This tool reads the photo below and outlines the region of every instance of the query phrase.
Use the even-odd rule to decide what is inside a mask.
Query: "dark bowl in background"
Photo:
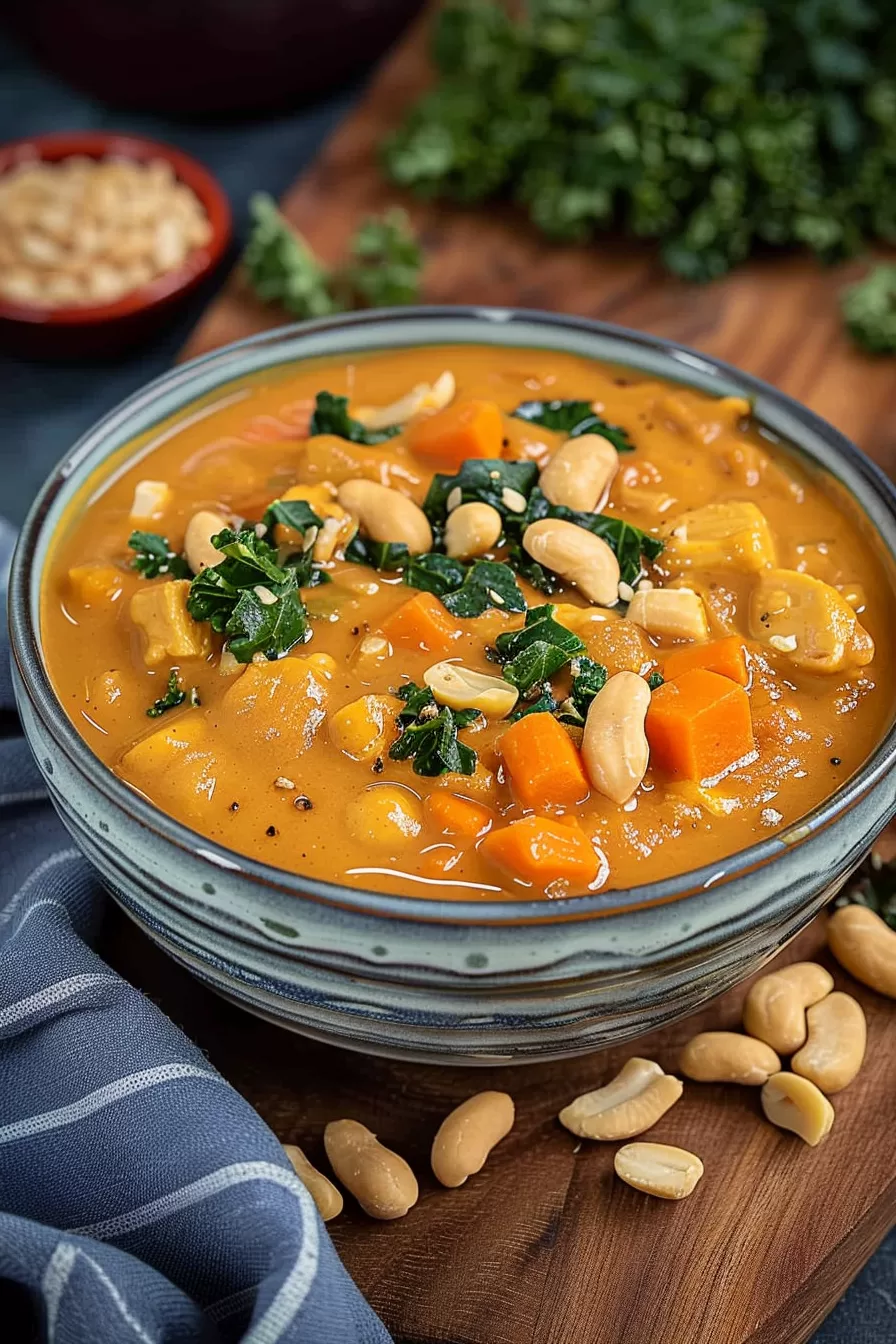
[[[293,104],[322,94],[368,65],[391,44],[421,5],[421,0],[137,0],[0,0],[0,17],[41,62],[66,81],[113,105],[150,111],[196,115],[258,111]]]

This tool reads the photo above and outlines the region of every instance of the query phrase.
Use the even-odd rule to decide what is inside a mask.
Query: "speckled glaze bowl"
[[[129,441],[235,378],[305,358],[452,342],[561,350],[622,364],[719,394],[751,397],[760,429],[840,480],[864,513],[870,539],[896,577],[896,492],[879,470],[836,430],[776,390],[719,362],[658,339],[584,320],[507,310],[422,308],[348,316],[287,328],[234,345],[171,371],[111,413],[76,445],[46,483],[23,529],[13,568],[9,601],[16,681],[22,722],[61,817],[114,896],[147,934],[210,986],[258,1015],[312,1036],[369,1052],[448,1063],[535,1060],[577,1054],[632,1037],[690,1012],[758,968],[826,903],[896,811],[896,730],[892,729],[863,767],[797,826],[736,855],[672,880],[559,902],[474,903],[389,896],[291,875],[225,850],[158,811],[98,762],[63,711],[42,665],[38,594],[50,538],[85,479],[119,461]]]

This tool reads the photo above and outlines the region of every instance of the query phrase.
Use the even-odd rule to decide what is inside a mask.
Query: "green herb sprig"
[[[147,579],[163,576],[174,579],[192,578],[192,571],[185,558],[171,550],[167,539],[159,534],[138,530],[131,533],[128,543],[129,548],[135,552],[131,566]]]
[[[896,264],[881,264],[872,268],[863,279],[846,289],[841,297],[841,309],[846,326],[855,343],[873,354],[896,354]]]
[[[157,698],[146,711],[146,715],[151,718],[156,718],[183,703],[186,698],[186,692],[181,688],[179,674],[177,668],[172,668],[169,674],[166,692],[162,697]]]

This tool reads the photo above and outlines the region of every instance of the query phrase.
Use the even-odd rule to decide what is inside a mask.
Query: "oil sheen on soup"
[[[456,899],[558,898],[663,879],[724,858],[792,825],[844,783],[879,741],[892,717],[894,607],[891,577],[871,529],[839,487],[751,426],[748,405],[557,352],[452,345],[301,365],[231,386],[135,445],[131,464],[95,477],[58,534],[44,584],[41,628],[49,671],[61,702],[92,750],[128,784],[182,824],[231,850],[307,876],[400,894]]]

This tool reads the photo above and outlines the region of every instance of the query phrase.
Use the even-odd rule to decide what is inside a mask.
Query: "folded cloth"
[[[183,1341],[250,1341],[254,1344],[382,1344],[390,1338],[342,1267],[310,1196],[294,1174],[275,1135],[197,1049],[154,1005],[107,966],[89,947],[105,900],[95,874],[76,849],[47,802],[41,779],[14,717],[6,636],[0,643],[0,714],[9,734],[0,740],[0,1339],[40,1338],[59,1344],[174,1344]],[[13,1315],[24,1310],[30,1325],[7,1335]],[[5,535],[0,526],[0,572]]]

